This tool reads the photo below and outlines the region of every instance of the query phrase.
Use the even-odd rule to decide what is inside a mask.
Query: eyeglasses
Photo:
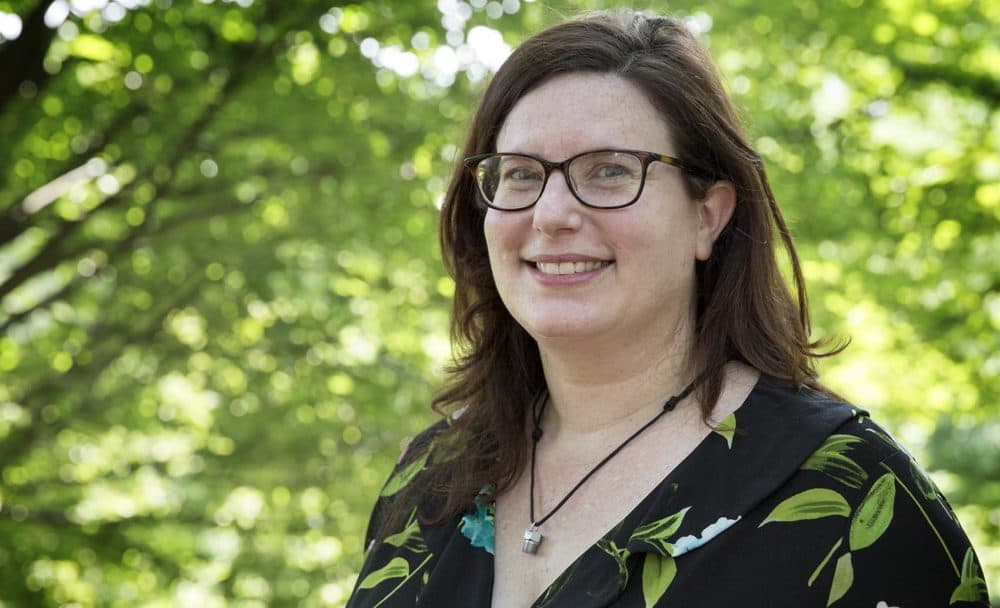
[[[670,156],[643,151],[604,149],[580,153],[559,163],[524,154],[506,153],[491,153],[464,158],[464,166],[472,172],[485,205],[494,209],[506,211],[524,210],[532,206],[539,200],[553,170],[561,170],[568,187],[578,201],[587,207],[607,209],[626,207],[636,202],[642,193],[648,168],[651,163],[657,161],[674,166],[694,175],[701,175],[678,159]]]

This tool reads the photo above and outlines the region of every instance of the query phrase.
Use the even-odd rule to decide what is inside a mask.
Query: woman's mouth
[[[535,266],[541,273],[549,275],[566,275],[589,272],[611,265],[612,261],[603,260],[598,261],[557,262],[536,262]]]

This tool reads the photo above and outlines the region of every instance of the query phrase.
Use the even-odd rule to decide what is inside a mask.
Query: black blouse
[[[575,560],[534,602],[533,607],[663,607],[720,606],[908,608],[946,606],[989,606],[988,593],[979,561],[947,502],[915,460],[864,412],[807,389],[797,390],[784,382],[763,376],[746,400],[616,526]],[[481,499],[474,510],[442,526],[423,527],[414,517],[373,549],[374,525],[368,531],[369,550],[347,608],[418,606],[490,606],[493,581],[493,503]],[[376,512],[425,466],[425,458],[416,457],[399,465],[382,491]],[[440,422],[417,440],[432,441]]]

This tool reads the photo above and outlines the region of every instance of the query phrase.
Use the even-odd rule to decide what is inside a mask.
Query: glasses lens
[[[475,174],[481,193],[490,205],[503,209],[517,209],[531,206],[538,198],[545,183],[545,170],[542,164],[534,159],[519,155],[507,155],[501,154],[482,160],[476,167]]]
[[[643,164],[641,159],[631,153],[611,151],[598,151],[575,158],[568,167],[569,177],[578,196],[587,204],[598,207],[615,207],[625,205],[633,201],[639,193],[643,183]]]

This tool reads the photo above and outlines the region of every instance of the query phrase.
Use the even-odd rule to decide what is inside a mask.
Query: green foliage
[[[846,517],[850,515],[850,507],[842,495],[833,490],[822,488],[814,488],[797,494],[779,503],[759,526],[775,522],[791,522],[815,519],[833,516],[839,516]]]
[[[7,0],[0,9],[24,20],[20,37],[0,42],[0,372],[0,538],[17,540],[0,544],[0,600],[4,605],[159,606],[341,606],[355,581],[368,511],[405,441],[433,419],[427,405],[448,356],[447,313],[452,287],[436,253],[436,210],[478,91],[500,54],[487,44],[501,35],[508,46],[564,15],[612,3],[317,2],[156,0],[146,7],[75,12],[54,31],[42,20],[52,0]],[[851,347],[823,365],[824,379],[891,427],[931,468],[979,547],[994,594],[1000,585],[999,525],[1000,477],[996,421],[1000,402],[1000,191],[998,58],[990,25],[999,18],[990,4],[964,0],[775,1],[763,6],[745,0],[716,4],[682,1],[670,5],[703,33],[749,123],[805,259],[818,336],[851,336]],[[834,447],[819,469],[854,480]],[[850,564],[839,559],[837,579],[849,586]]]
[[[849,457],[844,454],[852,445],[861,442],[860,438],[849,435],[833,434],[802,465],[803,469],[815,470],[820,471],[848,486],[856,489],[861,487],[862,483],[868,478],[867,473]]]
[[[856,511],[852,519],[848,537],[850,550],[855,551],[868,547],[878,540],[888,527],[892,520],[895,495],[895,479],[892,473],[886,473],[875,481]]]
[[[830,591],[827,606],[831,605],[843,596],[850,588],[853,583],[853,567],[851,553],[849,552],[841,556],[836,563],[833,580]]]
[[[682,524],[685,516],[690,507],[686,507],[667,517],[645,524],[636,529],[630,539],[646,542],[652,546],[658,548],[660,552],[673,555],[674,545],[667,540],[677,531]]]
[[[661,555],[654,553],[647,553],[644,558],[642,573],[643,595],[647,608],[653,607],[666,591],[676,575],[677,568],[673,557],[669,555]]]

